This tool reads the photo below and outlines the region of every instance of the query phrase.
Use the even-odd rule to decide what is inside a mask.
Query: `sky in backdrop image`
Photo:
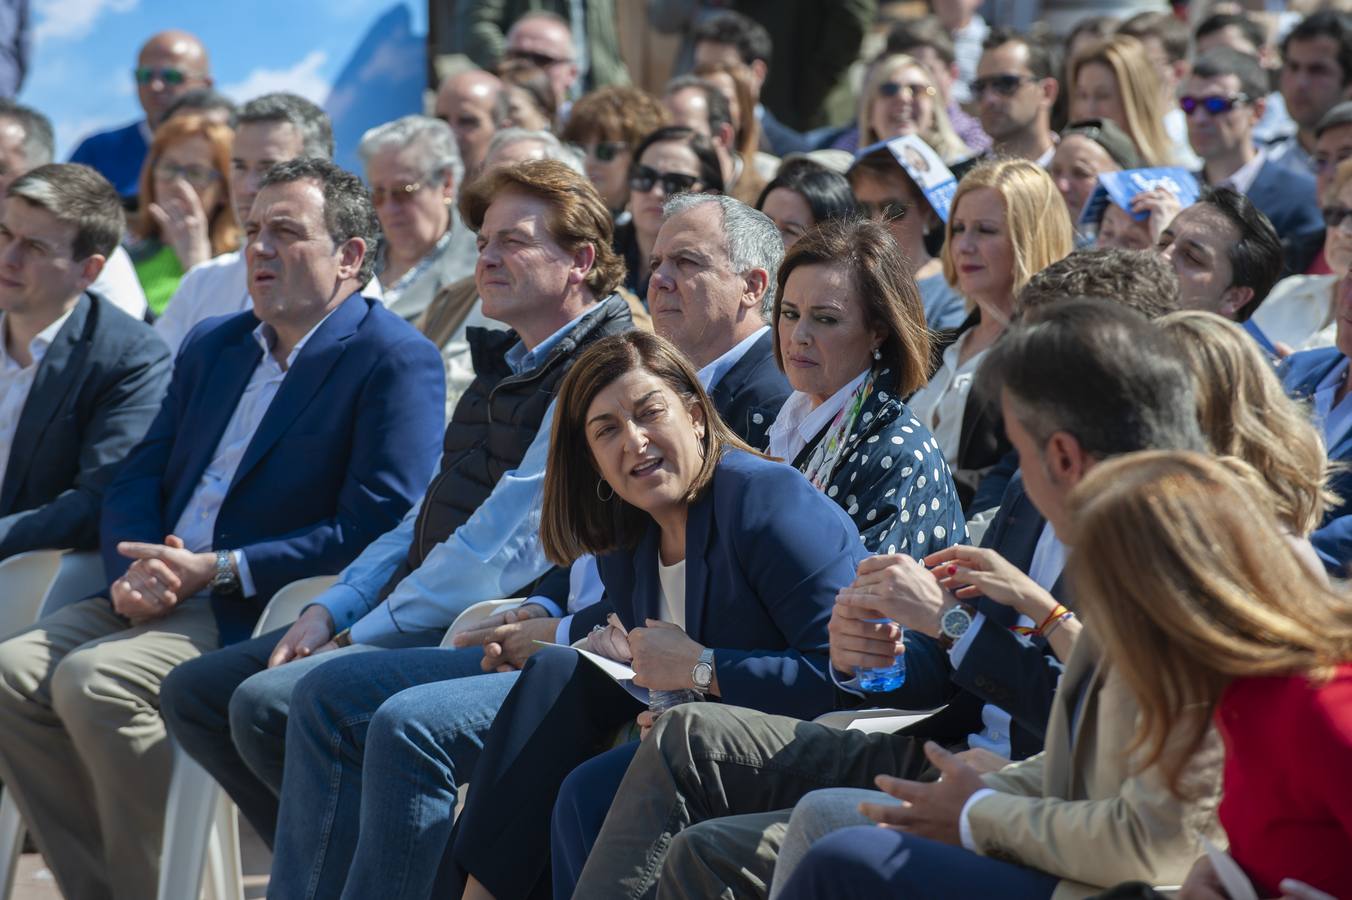
[[[424,65],[422,41],[426,31],[426,3],[409,0],[147,0],[32,0],[32,47],[28,74],[18,99],[46,113],[55,123],[59,159],[65,159],[82,138],[93,132],[129,123],[141,116],[132,75],[137,50],[149,35],[171,27],[195,32],[208,45],[216,87],[238,102],[277,89],[294,92],[320,103],[334,115],[341,163],[355,167],[355,142],[364,128],[419,109]]]

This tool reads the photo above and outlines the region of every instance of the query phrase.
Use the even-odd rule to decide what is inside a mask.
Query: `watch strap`
[[[236,573],[231,552],[227,550],[216,550],[215,555],[215,573],[210,583],[211,589],[218,592],[227,593],[237,591],[240,586],[239,579]]]
[[[703,648],[695,665],[692,669],[692,682],[698,691],[705,692],[711,687],[714,670],[715,655],[713,648]],[[702,668],[707,669],[710,678],[703,686],[695,676]]]

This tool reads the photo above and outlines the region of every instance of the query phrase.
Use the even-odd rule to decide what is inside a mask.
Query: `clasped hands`
[[[168,615],[183,600],[205,589],[216,575],[215,554],[210,552],[196,553],[186,550],[182,539],[172,534],[166,537],[163,544],[136,542],[120,542],[117,546],[118,553],[133,560],[126,573],[111,585],[110,599],[116,612],[137,624]]]
[[[520,669],[534,652],[539,649],[539,643],[553,643],[559,620],[550,615],[548,610],[539,604],[530,602],[490,616],[478,623],[474,629],[464,631],[454,636],[451,644],[457,648],[483,647],[484,655],[481,665],[485,672],[507,672]]]

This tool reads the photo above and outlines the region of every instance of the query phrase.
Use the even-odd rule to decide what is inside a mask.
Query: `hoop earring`
[[[602,479],[598,479],[596,486],[596,494],[599,500],[604,503],[610,501],[614,496],[614,491],[612,487],[608,496],[602,496],[601,491],[602,486],[611,487]]]

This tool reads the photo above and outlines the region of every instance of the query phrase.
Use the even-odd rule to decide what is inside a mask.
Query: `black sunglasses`
[[[1002,74],[983,78],[978,78],[969,83],[973,97],[978,99],[984,95],[987,89],[991,89],[998,95],[1004,97],[1011,97],[1024,83],[1037,80],[1034,76],[1010,74]]]
[[[628,143],[621,141],[601,141],[590,147],[580,144],[573,145],[581,154],[586,155],[590,153],[600,162],[607,163],[613,161],[621,154],[628,150]]]
[[[574,61],[567,58],[554,57],[547,54],[517,49],[508,49],[503,52],[503,59],[527,62],[539,68],[546,68],[561,63],[568,63]]]
[[[680,173],[667,173],[659,172],[647,166],[640,165],[633,169],[630,176],[630,187],[637,192],[648,192],[657,184],[661,185],[664,193],[669,196],[693,190],[701,182],[698,177]]]
[[[909,211],[912,205],[898,200],[890,200],[881,203],[861,202],[857,203],[866,217],[883,221],[893,221],[903,219]]]
[[[884,82],[878,86],[877,91],[878,95],[885,98],[891,98],[903,94],[909,97],[927,96],[932,98],[936,93],[935,87],[928,85],[920,86],[895,82]]]
[[[1214,116],[1228,113],[1237,105],[1250,102],[1248,94],[1240,93],[1229,97],[1215,96],[1202,97],[1184,96],[1179,98],[1179,105],[1186,115],[1192,115],[1199,107],[1205,109],[1208,114]]]
[[[136,67],[133,72],[136,82],[140,85],[148,85],[157,78],[163,81],[166,85],[175,86],[183,84],[188,76],[183,70],[167,67],[162,68],[144,67]]]
[[[1352,209],[1344,206],[1336,206],[1332,207],[1324,207],[1321,212],[1327,229],[1332,230],[1336,230],[1346,221],[1352,218]]]

